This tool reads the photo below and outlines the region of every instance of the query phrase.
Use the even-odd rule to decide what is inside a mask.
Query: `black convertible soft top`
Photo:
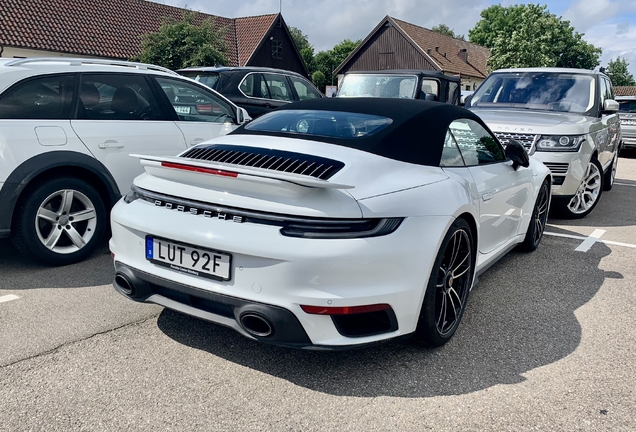
[[[256,121],[265,120],[270,116],[275,116],[277,112],[288,110],[302,110],[335,111],[365,114],[390,118],[392,123],[378,132],[367,136],[350,138],[308,135],[284,131],[274,131],[252,130],[243,126],[235,130],[230,134],[263,135],[305,139],[339,145],[364,151],[392,159],[415,164],[431,166],[439,166],[441,158],[445,136],[451,122],[457,119],[471,119],[489,130],[485,124],[476,114],[463,108],[449,104],[421,100],[376,98],[326,98],[302,101],[286,105],[261,117]]]

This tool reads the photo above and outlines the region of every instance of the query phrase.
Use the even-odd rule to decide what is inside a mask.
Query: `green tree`
[[[314,58],[314,62],[316,70],[321,71],[324,75],[326,84],[336,84],[336,79],[333,75],[333,72],[349,55],[360,44],[361,40],[356,41],[352,41],[348,39],[345,39],[330,50],[318,52]]]
[[[444,24],[439,24],[439,25],[432,27],[431,30],[439,33],[445,35],[462,40],[466,40],[464,35],[459,35],[454,33],[454,31]]]
[[[199,24],[195,23],[196,13],[186,10],[181,21],[169,19],[162,24],[159,31],[143,35],[142,41],[141,52],[134,60],[159,65],[174,70],[190,66],[206,66],[218,64],[227,64],[226,52],[227,48],[224,38],[225,28],[217,28],[212,19],[206,19]]]
[[[312,81],[320,90],[324,87],[326,83],[326,79],[324,75],[321,71],[315,71],[311,76]]]
[[[582,40],[583,35],[574,30],[569,21],[565,21],[548,11],[546,5],[520,4],[507,7],[495,5],[483,10],[481,14],[482,19],[469,32],[470,42],[491,48],[491,55],[488,64],[492,69],[511,67],[566,67],[591,69],[598,65],[602,50]]]
[[[314,50],[313,46],[309,42],[307,36],[303,34],[301,30],[295,27],[289,27],[290,34],[294,43],[302,58],[311,76],[313,71],[315,70],[314,65]]]
[[[636,86],[636,81],[633,76],[628,70],[629,64],[626,59],[619,57],[615,60],[610,60],[607,68],[606,73],[610,78],[612,82],[613,86]]]

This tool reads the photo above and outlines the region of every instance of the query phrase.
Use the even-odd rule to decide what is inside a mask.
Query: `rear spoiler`
[[[169,169],[178,169],[208,175],[216,175],[226,177],[236,177],[243,180],[267,182],[274,180],[290,183],[310,188],[335,189],[353,189],[355,186],[335,183],[320,179],[304,175],[295,174],[272,170],[218,163],[212,163],[187,160],[176,157],[167,157],[151,156],[136,154],[130,154],[131,157],[139,158],[142,166],[150,168]]]

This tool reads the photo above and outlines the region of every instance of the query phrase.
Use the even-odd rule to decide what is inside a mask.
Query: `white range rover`
[[[608,191],[613,185],[621,142],[621,135],[618,114],[618,104],[615,100],[610,79],[602,73],[589,70],[556,68],[499,69],[488,76],[466,106],[481,117],[504,145],[513,139],[522,143],[528,152],[541,160],[553,173],[552,197],[552,209],[568,218],[582,218],[591,212],[598,202],[603,190]]]

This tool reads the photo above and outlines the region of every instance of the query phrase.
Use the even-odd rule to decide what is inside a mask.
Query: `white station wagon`
[[[137,160],[129,157],[130,153],[141,152],[158,156],[173,156],[200,142],[226,134],[248,119],[246,112],[209,88],[162,67],[136,63],[94,59],[44,58],[0,59],[0,237],[11,237],[17,248],[31,257],[52,265],[65,265],[82,260],[94,249],[108,225],[108,212],[121,195],[129,190],[133,179],[143,171]]]

